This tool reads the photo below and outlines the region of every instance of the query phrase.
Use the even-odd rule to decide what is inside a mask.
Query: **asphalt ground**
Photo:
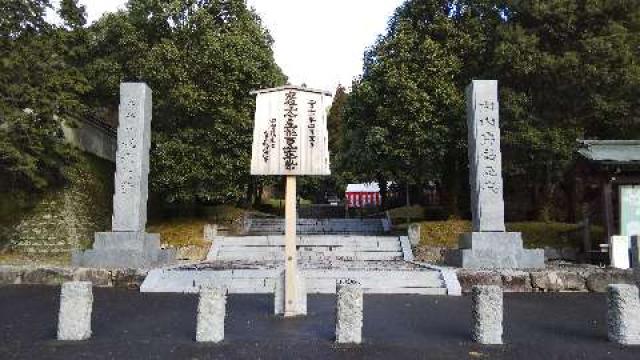
[[[313,295],[309,297],[307,317],[295,319],[284,319],[273,316],[273,301],[270,295],[232,295],[228,298],[225,342],[217,345],[195,343],[197,295],[175,294],[142,294],[136,291],[94,288],[93,336],[89,341],[61,342],[55,340],[59,299],[59,287],[0,286],[0,359],[309,359],[372,359],[640,359],[640,347],[624,347],[607,342],[606,330],[606,298],[600,294],[505,294],[505,346],[481,346],[470,341],[471,301],[470,296],[450,297],[400,295],[364,295],[364,343],[359,346],[344,347],[334,344],[335,313],[335,295]]]

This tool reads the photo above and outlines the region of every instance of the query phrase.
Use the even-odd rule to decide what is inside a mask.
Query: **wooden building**
[[[577,217],[596,223],[602,224],[605,230],[603,239],[592,239],[595,243],[591,248],[607,243],[612,235],[637,235],[640,230],[640,140],[579,140],[579,155],[575,169],[575,182],[572,205],[574,214],[583,213]]]

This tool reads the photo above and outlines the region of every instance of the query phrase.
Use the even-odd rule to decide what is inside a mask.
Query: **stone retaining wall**
[[[139,288],[147,274],[146,270],[125,269],[119,270],[108,270],[85,268],[42,267],[18,266],[0,266],[0,285],[14,285],[18,284],[31,285],[58,285],[68,281],[91,281],[94,286],[102,287],[133,288]]]
[[[584,265],[585,266],[549,268],[542,270],[521,271],[507,270],[488,270],[484,271],[457,269],[457,275],[463,292],[471,292],[473,285],[495,285],[503,287],[505,292],[593,292],[605,293],[609,284],[635,284],[633,270],[623,270]]]
[[[549,268],[544,270],[530,271],[496,270],[477,271],[461,269],[456,271],[463,292],[469,293],[474,285],[497,285],[503,287],[505,292],[592,292],[605,293],[609,284],[635,284],[633,272],[629,270],[621,270],[591,266],[570,268]],[[45,267],[23,266],[0,266],[0,286],[17,284],[34,285],[59,285],[66,281],[90,281],[96,286],[138,289],[147,275],[147,270],[126,269],[116,270],[108,270],[84,268]]]
[[[113,164],[89,155],[83,154],[78,157],[78,162],[66,169],[65,173],[69,181],[63,186],[46,192],[38,201],[33,208],[26,211],[22,214],[15,214],[19,219],[16,224],[6,231],[6,239],[0,239],[0,241],[7,241],[12,251],[24,254],[69,254],[73,249],[90,247],[95,232],[110,228],[111,220],[111,209],[113,182]]]

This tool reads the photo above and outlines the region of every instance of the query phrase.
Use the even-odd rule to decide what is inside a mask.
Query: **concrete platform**
[[[336,280],[348,278],[357,280],[362,284],[365,293],[378,293],[436,295],[447,295],[447,289],[440,271],[402,261],[345,261],[338,264],[300,262],[300,270],[306,281],[307,293],[316,294],[334,294],[336,290]],[[244,263],[239,261],[231,262],[214,261],[195,265],[153,270],[149,273],[140,289],[141,292],[163,292],[196,293],[201,286],[221,286],[227,288],[230,293],[243,294],[270,294],[274,292],[277,280],[284,269],[281,262]]]
[[[322,235],[318,236],[299,236],[298,241],[299,270],[305,278],[307,294],[332,294],[336,292],[336,281],[348,278],[360,281],[366,294],[460,295],[460,288],[454,272],[413,262],[413,256],[407,237],[356,236],[338,235]],[[223,286],[231,293],[244,294],[248,293],[265,294],[274,293],[277,281],[284,269],[284,236],[247,236],[243,237],[215,237],[206,262],[154,270],[150,272],[141,287],[141,292],[168,292],[191,293],[197,292],[200,286]]]

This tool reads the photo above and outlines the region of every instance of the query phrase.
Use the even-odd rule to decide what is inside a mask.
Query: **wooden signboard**
[[[301,277],[297,270],[296,221],[296,175],[330,175],[327,122],[327,112],[332,100],[329,92],[293,86],[285,86],[278,88],[267,89],[251,92],[257,95],[252,152],[251,175],[286,175],[285,212],[285,259],[283,308],[285,317],[304,315],[306,311],[306,306],[302,310],[300,297],[307,294],[299,290],[298,282]]]
[[[257,95],[252,152],[251,175],[330,175],[327,123],[327,111],[331,104],[331,94],[327,92],[291,86],[255,91]]]

